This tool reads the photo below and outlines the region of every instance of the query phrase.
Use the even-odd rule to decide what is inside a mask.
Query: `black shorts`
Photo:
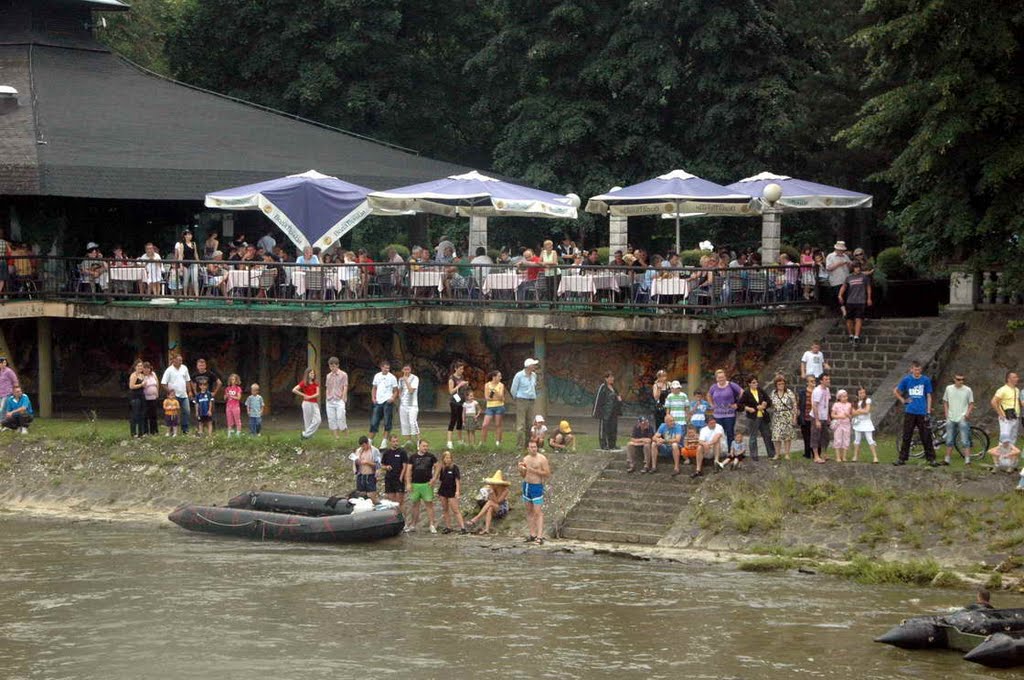
[[[212,422],[213,418],[211,415],[202,415],[197,417],[200,423],[207,423]]]
[[[854,304],[850,305],[846,305],[846,318],[850,320],[865,319],[866,305]]]
[[[375,474],[356,474],[356,485],[357,491],[367,493],[372,493],[377,491],[377,479]]]
[[[385,493],[390,494],[401,493],[405,493],[405,485],[400,477],[394,477],[386,476],[384,480],[384,485]]]

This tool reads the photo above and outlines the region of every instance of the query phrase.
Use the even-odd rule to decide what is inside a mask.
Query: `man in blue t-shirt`
[[[34,412],[29,398],[24,393],[20,385],[14,385],[12,393],[0,401],[0,412],[2,420],[0,430],[5,428],[18,431],[23,434],[27,433],[27,427],[33,420]]]
[[[919,361],[912,361],[909,374],[905,375],[894,389],[892,394],[905,406],[902,441],[898,459],[893,465],[904,465],[909,457],[909,450],[914,428],[918,430],[925,452],[927,464],[932,467],[937,466],[929,419],[932,406],[932,396],[933,388],[930,378],[922,375],[922,367]]]
[[[656,449],[657,457],[667,457],[671,455],[674,465],[672,476],[680,475],[680,450],[684,433],[683,426],[675,421],[675,417],[668,413],[663,424],[659,426],[652,440],[652,447]]]

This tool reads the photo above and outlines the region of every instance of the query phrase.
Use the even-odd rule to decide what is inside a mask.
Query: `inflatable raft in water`
[[[364,511],[355,510],[346,499],[340,499],[335,506],[327,503],[327,498],[263,492],[253,493],[233,497],[230,507],[192,505],[182,505],[167,517],[179,526],[194,531],[252,538],[317,542],[363,542],[393,537],[401,533],[405,522],[397,507],[378,507]]]
[[[906,649],[949,649],[965,652],[965,660],[991,667],[1006,668],[1024,664],[1024,609],[979,609],[960,611],[946,615],[915,617],[904,621],[874,641]]]

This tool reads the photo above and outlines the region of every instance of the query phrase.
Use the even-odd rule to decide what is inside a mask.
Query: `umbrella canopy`
[[[368,195],[369,205],[376,210],[411,211],[451,216],[477,216],[481,217],[508,216],[559,218],[576,218],[579,199],[573,195],[560,195],[514,184],[473,171],[433,181],[384,191],[373,192]]]
[[[831,209],[868,208],[872,207],[872,196],[870,195],[767,172],[763,172],[728,185],[728,189],[760,200],[765,186],[775,183],[781,187],[782,195],[777,204],[785,211]]]
[[[605,194],[591,198],[586,205],[587,212],[625,216],[671,213],[676,221],[676,251],[680,249],[680,218],[682,214],[746,215],[755,214],[755,206],[750,196],[698,177],[683,170],[677,169],[653,179],[623,188],[613,190]]]
[[[315,246],[323,249],[328,247],[373,212],[367,202],[366,197],[370,190],[315,171],[311,170],[304,173],[206,194],[205,203],[207,207],[229,210],[260,210],[283,231],[297,247]]]
[[[750,196],[677,169],[666,174],[643,182],[593,197],[587,202],[586,211],[591,213],[627,216],[669,213],[694,213],[740,215],[752,214],[754,210]]]

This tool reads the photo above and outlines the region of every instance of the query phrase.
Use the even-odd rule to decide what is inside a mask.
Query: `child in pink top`
[[[847,390],[838,390],[837,395],[837,401],[832,407],[831,412],[833,436],[833,446],[836,451],[836,462],[845,462],[847,450],[850,446],[852,427],[852,415],[853,405],[848,398]]]
[[[813,250],[809,244],[805,244],[801,252],[800,259],[800,275],[804,299],[812,300],[816,283],[815,279]]]
[[[229,438],[232,434],[232,427],[237,436],[241,436],[241,419],[240,410],[243,391],[240,382],[240,377],[236,374],[231,374],[228,379],[228,384],[225,389],[227,432]]]

